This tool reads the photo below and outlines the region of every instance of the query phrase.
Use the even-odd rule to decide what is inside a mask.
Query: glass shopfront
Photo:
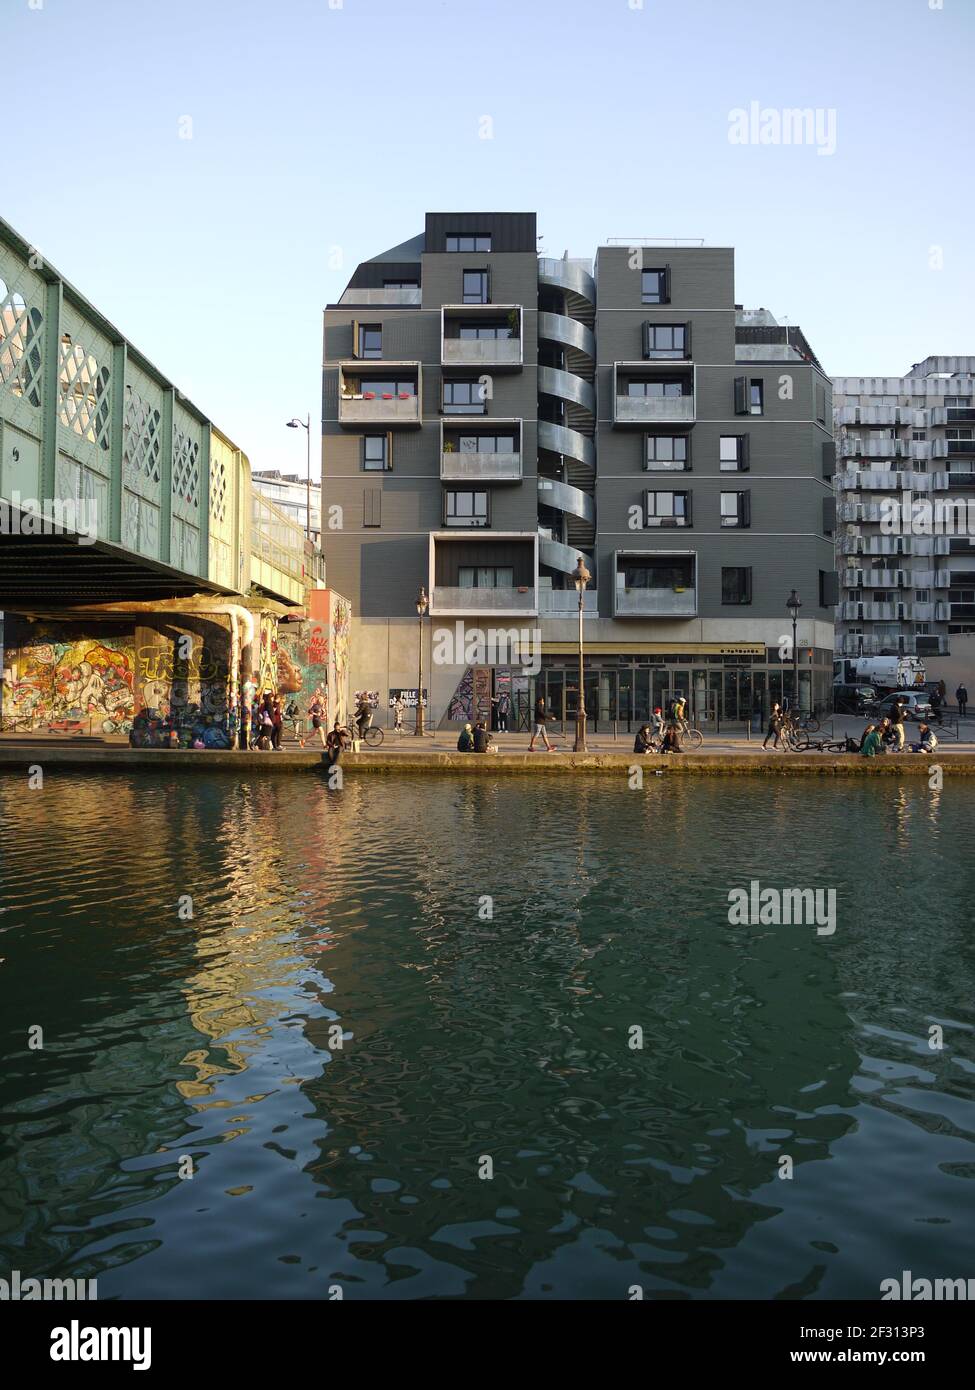
[[[613,732],[614,726],[629,732],[647,720],[655,707],[663,707],[679,692],[686,697],[693,722],[705,729],[717,729],[721,723],[743,723],[759,713],[765,719],[773,702],[794,704],[795,674],[793,663],[780,660],[776,647],[762,653],[629,655],[585,654],[585,702],[588,727],[594,732]],[[578,658],[573,655],[542,655],[542,668],[534,682],[533,700],[543,693],[552,715],[570,725],[577,715],[579,677]],[[833,654],[825,649],[800,649],[798,671],[799,709],[827,710],[833,674]]]

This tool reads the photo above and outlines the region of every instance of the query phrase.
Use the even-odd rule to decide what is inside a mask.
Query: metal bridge
[[[0,220],[0,608],[12,611],[200,595],[260,595],[291,604],[302,604],[306,589],[322,582],[321,560],[292,520],[252,488],[247,457],[7,223]]]

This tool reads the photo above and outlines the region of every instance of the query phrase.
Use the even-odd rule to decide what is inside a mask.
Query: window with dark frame
[[[690,441],[688,435],[645,435],[644,471],[690,471]]]
[[[746,492],[721,492],[720,497],[721,528],[733,528],[744,529],[750,526],[750,493]]]
[[[445,526],[470,527],[489,527],[489,495],[487,491],[464,489],[444,489],[443,521]]]
[[[687,357],[687,333],[685,324],[655,324],[647,322],[644,326],[644,359],[683,360]]]
[[[419,281],[410,279],[412,280],[383,280],[383,289],[419,289]]]
[[[489,253],[491,249],[491,234],[447,234],[445,240],[445,248],[447,253],[462,252]]]
[[[364,435],[362,441],[362,467],[364,471],[387,471],[391,466],[389,443],[388,435]]]
[[[652,398],[679,398],[692,393],[690,385],[679,378],[664,378],[655,380],[639,379],[631,379],[626,382],[626,396],[633,398],[647,397]]]
[[[719,439],[719,471],[747,471],[749,466],[749,435],[721,435]]]
[[[463,589],[467,588],[510,589],[514,588],[514,570],[512,566],[459,566],[458,571],[458,586]]]
[[[486,413],[486,385],[476,379],[457,380],[443,379],[442,410],[446,414],[482,415]]]
[[[682,528],[691,526],[690,493],[685,491],[647,491],[645,495],[645,523],[648,528]]]
[[[749,413],[755,415],[759,415],[763,414],[764,404],[764,384],[762,379],[751,379],[749,382]]]
[[[471,322],[469,323],[461,323],[458,328],[458,338],[465,340],[509,340],[512,335],[511,328],[507,323],[501,324]]]
[[[382,326],[378,324],[360,324],[358,332],[358,356],[363,359],[378,359],[382,357]]]
[[[735,605],[750,604],[752,600],[752,567],[722,567],[721,574],[722,595],[721,599],[722,605]]]
[[[641,271],[642,304],[664,304],[669,302],[669,276],[666,267]]]
[[[463,435],[458,436],[455,442],[457,450],[462,454],[466,453],[511,454],[516,452],[516,437],[512,435],[476,434]]]
[[[463,271],[462,292],[462,303],[467,304],[489,304],[489,273],[486,269],[478,270],[465,270]]]

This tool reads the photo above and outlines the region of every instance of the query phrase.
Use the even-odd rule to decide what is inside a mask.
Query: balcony
[[[556,590],[548,588],[539,588],[539,617],[551,619],[578,619],[578,594],[574,589]],[[595,589],[590,588],[585,591],[584,595],[583,618],[598,618],[598,595]]]
[[[836,423],[845,426],[861,426],[865,427],[878,426],[911,427],[923,428],[923,422],[916,418],[923,413],[912,407],[898,406],[869,406],[865,407],[846,405],[838,408],[836,412]]]
[[[910,582],[913,586],[916,582],[904,569],[846,569],[841,572],[841,584],[845,589],[866,588],[882,588],[886,589],[905,588]]]
[[[838,452],[841,457],[886,458],[892,459],[910,457],[909,442],[897,439],[874,439],[869,437],[853,436],[848,435],[839,441]]]
[[[511,532],[489,531],[465,532],[431,532],[429,539],[429,572],[430,614],[434,617],[526,618],[538,615],[538,538],[536,532]]]
[[[966,440],[946,440],[947,450],[947,455],[949,458],[961,456],[970,456],[975,455],[975,439],[968,439]]]
[[[365,364],[360,361],[350,361],[339,364],[338,420],[340,425],[360,429],[364,427],[393,428],[398,426],[419,427],[422,422],[422,369],[419,362],[380,362]]]
[[[695,370],[680,362],[659,361],[652,363],[615,363],[613,388],[614,408],[614,427],[638,427],[693,424],[696,418]]]
[[[441,421],[441,480],[455,482],[502,483],[520,482],[522,478],[522,420],[492,418],[468,424],[445,419]]]
[[[857,635],[847,634],[840,639],[837,649],[840,654],[846,656],[869,655],[876,655],[880,653],[881,647],[880,639],[870,635],[855,634]]]
[[[947,486],[950,490],[971,490],[975,489],[975,473],[955,470],[949,472],[945,475]]]
[[[360,288],[352,287],[343,292],[338,304],[344,306],[421,306],[421,290],[419,286],[406,287]]]
[[[696,569],[696,553],[686,551],[674,552],[616,551],[614,558],[613,616],[617,618],[694,618],[697,613]]]
[[[521,305],[443,305],[441,317],[441,365],[446,368],[491,372],[521,370],[523,363],[522,322]]]

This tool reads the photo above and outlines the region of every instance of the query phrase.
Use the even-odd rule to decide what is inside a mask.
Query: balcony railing
[[[554,619],[563,619],[578,618],[578,593],[574,590],[557,590],[543,588],[539,589],[539,616]],[[595,589],[587,589],[584,594],[583,614],[584,618],[598,618],[598,595]]]
[[[522,457],[520,452],[499,453],[495,452],[465,452],[455,451],[441,453],[441,480],[455,482],[519,482],[522,477]]]
[[[614,617],[685,618],[697,616],[697,594],[695,586],[685,589],[629,587],[618,586],[614,592]]]
[[[696,417],[694,395],[675,397],[660,397],[617,395],[615,421],[619,424],[673,424],[692,423]]]
[[[342,305],[358,305],[419,306],[421,302],[421,291],[420,287],[404,288],[357,288],[353,287],[344,292],[339,302]]]
[[[534,586],[503,588],[466,588],[436,585],[431,592],[430,613],[435,616],[452,615],[464,616],[469,615],[500,616],[511,615],[534,616],[538,610]]]
[[[377,362],[371,371],[364,371],[361,362],[339,364],[339,381],[338,418],[340,425],[359,427],[419,426],[422,422],[422,370],[418,362],[390,362]],[[362,388],[370,381],[409,383],[401,390],[377,393]]]

